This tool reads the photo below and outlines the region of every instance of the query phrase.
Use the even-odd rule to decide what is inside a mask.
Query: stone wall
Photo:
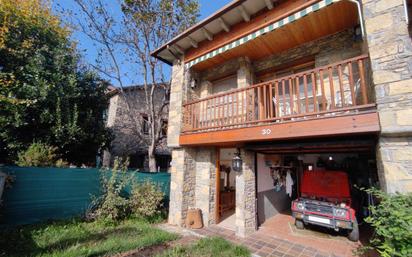
[[[236,236],[244,237],[252,233],[256,230],[256,195],[255,166],[255,157],[254,153],[249,151],[241,150],[241,156],[243,160],[242,172],[236,173]]]
[[[111,129],[112,129],[115,123],[116,119],[116,111],[117,113],[119,95],[117,94],[112,96],[111,96],[109,100],[109,107],[107,113],[107,119],[106,126]],[[110,151],[106,150],[104,150],[103,155],[103,159],[102,164],[107,167],[110,166],[112,158]]]
[[[202,211],[202,216],[204,225],[207,226],[216,223],[215,217],[216,195],[216,152],[215,148],[201,148],[197,151],[195,171],[196,169],[196,184],[195,188],[196,204],[196,208],[200,208]]]
[[[389,192],[403,192],[412,191],[412,158],[411,151],[412,129],[412,51],[411,34],[405,19],[403,0],[382,0],[378,1],[362,0],[368,47],[370,55],[375,92],[381,127],[381,134],[377,148],[378,168],[380,178],[383,189]]]
[[[296,47],[271,56],[264,59],[252,62],[256,73],[278,66],[298,60],[304,57],[314,57],[316,67],[322,66],[357,56],[362,54],[363,42],[361,41],[356,41],[353,39],[354,35],[353,29],[349,29],[344,31],[318,39],[314,41],[306,43]]]
[[[195,207],[196,202],[195,197],[196,175],[196,149],[190,148],[181,148],[177,149],[172,149],[172,156],[171,177],[170,190],[169,217],[168,223],[173,225],[184,226],[188,209]]]
[[[145,108],[145,90],[140,86],[135,86],[131,87],[125,88],[124,93],[119,92],[111,97],[109,107],[108,114],[107,125],[112,131],[114,138],[111,144],[109,151],[105,151],[103,158],[103,166],[111,166],[114,157],[117,156],[125,157],[137,154],[147,155],[147,153],[150,137],[142,133],[143,117],[146,113]],[[162,87],[158,87],[155,91],[154,102],[156,112],[158,111],[163,103],[164,94],[164,90]],[[170,155],[170,152],[166,144],[166,138],[163,138],[156,147],[156,154],[165,155]],[[161,116],[166,122],[168,118],[168,108],[165,108]],[[130,109],[127,104],[127,103],[129,103]]]
[[[185,70],[183,62],[178,60],[173,63],[170,93],[169,113],[168,128],[167,143],[168,147],[179,147],[179,139],[181,128],[183,115],[182,112],[183,108],[182,107],[183,101],[185,98],[185,92],[188,90],[187,85],[188,84],[185,77]]]

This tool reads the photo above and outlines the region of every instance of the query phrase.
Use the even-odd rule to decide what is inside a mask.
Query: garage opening
[[[343,245],[350,240],[357,241],[358,236],[350,233],[355,230],[354,226],[359,227],[360,240],[369,238],[370,232],[363,220],[368,214],[368,206],[373,203],[373,198],[361,189],[378,185],[375,150],[375,139],[366,137],[361,140],[344,138],[332,140],[325,139],[318,141],[309,140],[301,142],[273,143],[263,143],[247,146],[257,152],[256,158],[257,182],[257,218],[260,229],[266,231],[270,234],[303,243],[312,242],[311,246],[323,247],[324,239],[332,239],[337,242],[334,247],[339,246],[339,240]]]

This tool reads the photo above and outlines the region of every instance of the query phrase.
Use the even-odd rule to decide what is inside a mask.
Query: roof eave
[[[237,7],[243,3],[248,0],[234,0],[211,15],[200,22],[194,25],[172,39],[151,53],[151,56],[157,58],[162,61],[170,65],[172,65],[171,61],[166,60],[163,58],[158,56],[159,53],[164,50],[169,46],[173,45],[174,44],[178,41],[191,34],[197,30],[203,28],[203,27],[219,17]]]

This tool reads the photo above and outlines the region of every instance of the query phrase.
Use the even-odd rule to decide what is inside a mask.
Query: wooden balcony
[[[332,135],[337,134],[341,135],[345,134],[375,132],[380,130],[375,104],[371,102],[370,92],[372,91],[366,75],[368,55],[363,55],[348,60],[269,81],[244,88],[234,90],[185,103],[183,107],[183,123],[180,141],[181,145],[210,144],[235,144],[248,141]]]

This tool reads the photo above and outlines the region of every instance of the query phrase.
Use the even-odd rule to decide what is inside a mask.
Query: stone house
[[[296,164],[297,169],[320,169],[328,163],[347,171],[353,184],[372,186],[378,185],[387,192],[412,192],[412,48],[409,22],[412,8],[410,0],[236,0],[174,38],[151,54],[173,66],[169,115],[168,146],[172,151],[171,184],[169,223],[184,226],[188,208],[201,208],[204,226],[225,222],[229,216],[238,236],[246,236],[259,228],[264,222],[289,208],[291,197],[287,197],[282,187],[275,189],[272,168],[276,165]],[[243,162],[241,172],[229,171],[237,148]]]
[[[123,94],[118,88],[110,87],[108,94],[110,96],[109,107],[107,113],[107,127],[111,128],[114,137],[109,150],[104,152],[103,157],[103,166],[109,166],[113,164],[114,157],[129,157],[130,163],[129,167],[135,169],[144,170],[148,171],[148,156],[147,152],[149,143],[149,136],[147,120],[148,117],[144,110],[145,102],[145,91],[143,86],[130,86],[125,88]],[[167,145],[168,106],[161,111],[162,127],[162,137],[156,148],[156,161],[159,170],[164,171],[169,169],[171,158],[171,153]],[[165,104],[165,96],[167,102],[169,96],[164,87],[157,85],[154,99],[155,111],[159,112],[161,106]]]

